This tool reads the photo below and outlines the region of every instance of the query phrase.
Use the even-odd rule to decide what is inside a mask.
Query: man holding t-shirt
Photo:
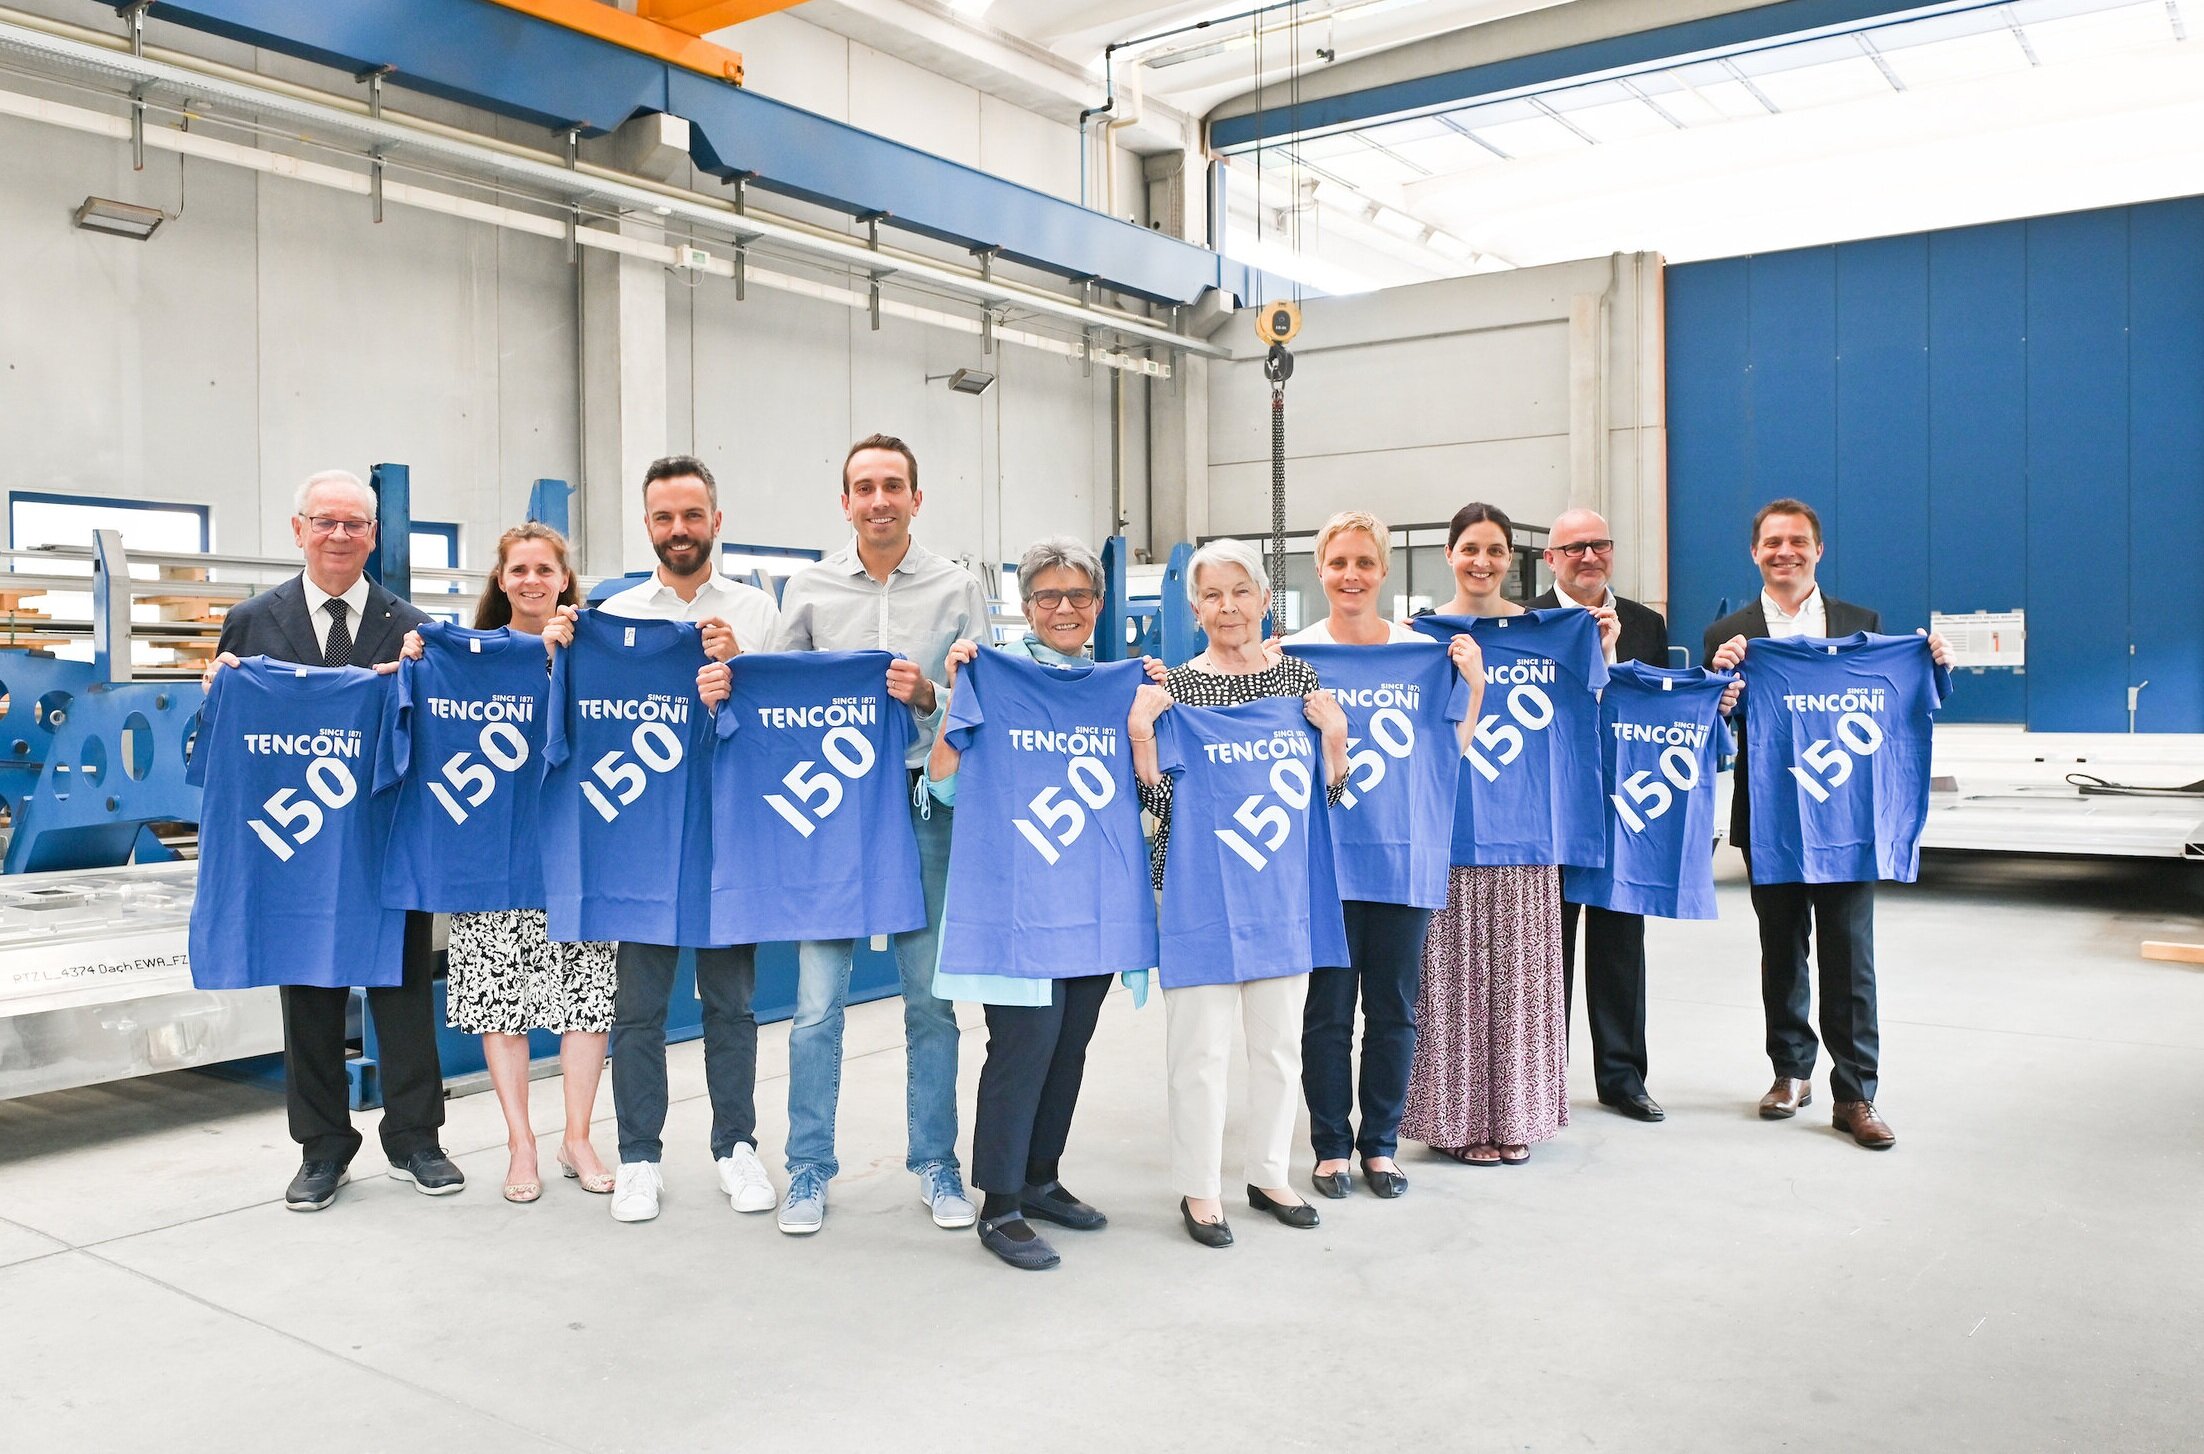
[[[777,650],[886,650],[899,657],[887,670],[887,693],[910,706],[920,728],[907,760],[927,914],[926,927],[893,938],[906,1010],[908,1168],[919,1176],[921,1199],[943,1228],[970,1228],[978,1214],[965,1193],[955,1149],[958,1030],[953,1005],[931,993],[949,857],[951,809],[930,800],[918,783],[948,698],[946,656],[958,638],[991,641],[990,616],[979,582],[963,568],[913,542],[910,525],[922,503],[915,454],[894,436],[875,434],[853,444],[842,469],[841,506],[854,534],[849,544],[790,578],[781,605]],[[838,1171],[834,1142],[841,1072],[841,1039],[855,942],[829,939],[801,943],[796,1010],[790,1036],[788,1187],[779,1215],[779,1229],[794,1236],[815,1233],[824,1223],[827,1184]]]
[[[1626,1116],[1651,1123],[1665,1119],[1665,1111],[1647,1092],[1645,926],[1643,916],[1584,906],[1563,899],[1564,1006],[1573,1001],[1578,920],[1584,919],[1584,996],[1599,1102]],[[1554,587],[1526,604],[1533,608],[1573,605],[1616,611],[1620,625],[1614,659],[1666,667],[1668,644],[1666,621],[1657,610],[1620,596],[1612,587],[1615,542],[1606,520],[1595,511],[1579,508],[1566,511],[1554,520],[1543,557],[1556,578]]]
[[[1890,1149],[1897,1137],[1877,1111],[1879,1037],[1873,943],[1874,880],[1828,883],[1753,883],[1750,891],[1760,931],[1763,1002],[1774,1082],[1758,1104],[1762,1119],[1788,1119],[1811,1101],[1811,1071],[1818,1047],[1809,1017],[1813,997],[1806,956],[1811,933],[1820,933],[1821,1034],[1832,1058],[1833,1124],[1867,1149]],[[1703,641],[1708,666],[1734,671],[1744,659],[1748,638],[1836,637],[1881,629],[1878,612],[1825,596],[1815,578],[1825,547],[1818,515],[1803,501],[1785,498],[1764,505],[1752,520],[1751,554],[1763,577],[1764,591],[1755,602],[1710,626]],[[1741,735],[1733,785],[1731,840],[1751,862],[1749,771]],[[1949,647],[1941,636],[1929,636],[1930,654],[1938,666],[1949,666]],[[1748,693],[1738,716],[1754,709]]]

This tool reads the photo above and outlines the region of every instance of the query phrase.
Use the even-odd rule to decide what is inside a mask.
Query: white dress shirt
[[[334,623],[326,608],[328,602],[341,599],[346,605],[346,624],[351,640],[356,644],[361,633],[363,617],[369,594],[369,584],[363,572],[341,596],[334,596],[319,587],[303,570],[300,579],[314,636],[326,660],[329,637]]]
[[[1817,585],[1802,602],[1797,612],[1786,612],[1765,590],[1760,598],[1771,639],[1784,639],[1803,636],[1821,638],[1828,636],[1824,599]]]
[[[745,652],[773,651],[779,625],[779,609],[771,596],[761,589],[714,572],[705,579],[692,599],[685,601],[656,571],[647,579],[606,599],[599,607],[609,614],[629,618],[698,622],[712,617],[725,621],[733,630],[738,648]]]

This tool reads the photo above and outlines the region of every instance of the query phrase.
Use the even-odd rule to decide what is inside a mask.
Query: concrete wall
[[[530,481],[544,475],[583,483],[573,511],[590,572],[645,565],[629,462],[635,451],[697,450],[723,473],[731,540],[829,548],[845,534],[836,505],[836,468],[851,438],[879,428],[909,438],[922,459],[923,537],[947,553],[1011,559],[1035,535],[1065,530],[1096,541],[1109,527],[1110,387],[1107,371],[1011,348],[983,362],[976,339],[888,319],[876,334],[861,313],[755,288],[737,305],[731,281],[707,277],[694,290],[664,273],[664,374],[638,363],[633,374],[663,405],[662,441],[647,422],[607,466],[594,434],[583,480],[575,277],[562,244],[393,206],[376,226],[363,199],[154,151],[134,174],[126,144],[0,119],[0,276],[10,280],[0,322],[0,486],[210,504],[217,550],[282,554],[295,481],[316,467],[410,464],[417,516],[461,523],[463,564],[481,566],[499,530],[523,515]],[[745,32],[757,89],[1067,196],[1079,190],[1075,131],[787,16]],[[76,231],[69,213],[88,193],[184,211],[146,244]],[[344,94],[351,79],[156,23],[151,40]],[[395,92],[391,108],[541,146],[509,123]],[[980,400],[953,394],[924,376],[985,363],[1001,381]],[[80,24],[99,14],[80,3],[32,0],[30,8]]]
[[[1443,521],[1472,498],[1497,504],[1524,523],[1542,525],[1573,504],[1591,505],[1607,514],[1619,540],[1617,578],[1624,592],[1656,603],[1665,598],[1665,441],[1662,435],[1660,269],[1656,258],[1626,255],[1308,301],[1286,396],[1288,529],[1311,529],[1340,508],[1360,508],[1401,524]],[[1208,367],[1208,484],[1187,507],[1189,533],[1267,533],[1270,522],[1270,392],[1250,320],[1235,317],[1218,337],[1246,354]]]

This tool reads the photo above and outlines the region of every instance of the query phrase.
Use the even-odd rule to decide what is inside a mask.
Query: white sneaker
[[[720,1184],[729,1197],[733,1210],[743,1213],[755,1213],[771,1210],[778,1204],[778,1198],[753,1147],[747,1143],[738,1143],[729,1155],[717,1161]]]
[[[623,1162],[618,1166],[610,1207],[612,1219],[622,1222],[639,1222],[654,1219],[658,1214],[663,1181],[659,1165],[653,1162]]]

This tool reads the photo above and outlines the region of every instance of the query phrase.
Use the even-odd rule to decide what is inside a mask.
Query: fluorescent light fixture
[[[950,10],[961,17],[969,19],[978,19],[992,5],[992,0],[948,0]]]
[[[946,379],[950,389],[955,392],[976,396],[986,393],[996,382],[996,374],[972,369],[960,368],[947,375],[927,375],[926,382],[934,382]]]
[[[162,210],[103,198],[88,196],[73,213],[74,225],[83,230],[94,231],[141,241],[149,239],[168,218]]]

